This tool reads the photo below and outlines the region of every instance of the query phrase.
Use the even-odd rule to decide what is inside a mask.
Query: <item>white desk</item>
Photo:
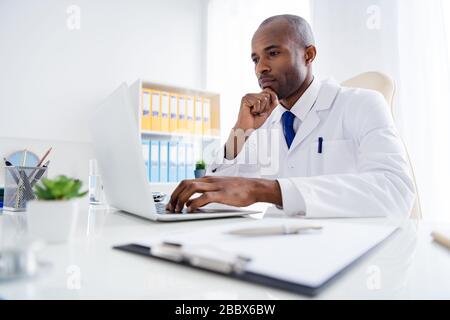
[[[146,239],[149,235],[162,234],[183,230],[192,230],[218,224],[234,223],[244,218],[168,223],[155,223],[122,213],[99,207],[84,208],[80,213],[76,238],[71,244],[51,245],[44,248],[39,255],[40,259],[52,263],[51,269],[32,279],[0,283],[0,297],[4,299],[183,299],[300,299],[306,297],[270,288],[251,284],[115,250],[111,246]],[[450,298],[450,251],[432,242],[430,235],[431,225],[422,222],[408,221],[401,230],[338,278],[317,297],[323,299],[375,299]],[[0,216],[0,246],[5,247],[14,243],[26,235],[26,213],[16,214],[4,212]],[[358,219],[355,223],[387,223],[386,219]]]

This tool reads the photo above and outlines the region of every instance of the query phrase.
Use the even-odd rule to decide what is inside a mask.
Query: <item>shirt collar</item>
[[[296,102],[290,111],[298,118],[303,122],[314,105],[318,97],[320,88],[320,82],[314,79],[310,85],[300,98]],[[280,104],[277,107],[277,112],[272,119],[272,123],[275,122],[280,121],[281,117],[284,112],[289,111]]]

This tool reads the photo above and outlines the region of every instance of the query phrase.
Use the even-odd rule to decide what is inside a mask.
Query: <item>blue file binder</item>
[[[168,182],[169,170],[169,142],[164,141],[160,141],[159,166],[160,177],[160,181],[158,181],[163,183]]]
[[[186,167],[187,171],[186,176],[187,179],[194,179],[195,160],[194,159],[194,147],[193,143],[187,143],[186,146]]]
[[[158,182],[160,181],[159,168],[159,141],[151,141],[150,144],[150,182]]]
[[[181,181],[186,179],[186,144],[181,142],[178,145],[178,171],[178,181]]]
[[[177,169],[178,163],[178,142],[173,141],[169,141],[169,171],[168,181],[171,182],[175,182],[179,181],[178,178],[178,167]]]
[[[146,169],[146,175],[149,182],[150,180],[150,141],[148,140],[142,140],[142,145],[143,157]]]

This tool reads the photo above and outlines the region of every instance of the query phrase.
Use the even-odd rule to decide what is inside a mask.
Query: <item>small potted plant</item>
[[[194,172],[195,178],[200,178],[205,176],[206,174],[206,165],[204,161],[202,160],[200,160],[196,162],[195,166],[195,170]]]
[[[78,209],[78,205],[77,198],[83,197],[87,192],[80,192],[82,181],[61,175],[53,179],[42,179],[40,183],[35,186],[35,192],[36,200],[29,201],[27,204],[27,214],[28,230],[31,236],[42,239],[48,242],[53,243],[65,242],[69,240],[74,233],[77,221]]]

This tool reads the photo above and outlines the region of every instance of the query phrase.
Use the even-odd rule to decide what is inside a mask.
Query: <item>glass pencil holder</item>
[[[37,167],[15,166],[5,166],[5,182],[4,193],[3,210],[10,211],[25,211],[27,201],[35,199],[34,187],[41,179],[46,177],[48,168],[46,167]]]

